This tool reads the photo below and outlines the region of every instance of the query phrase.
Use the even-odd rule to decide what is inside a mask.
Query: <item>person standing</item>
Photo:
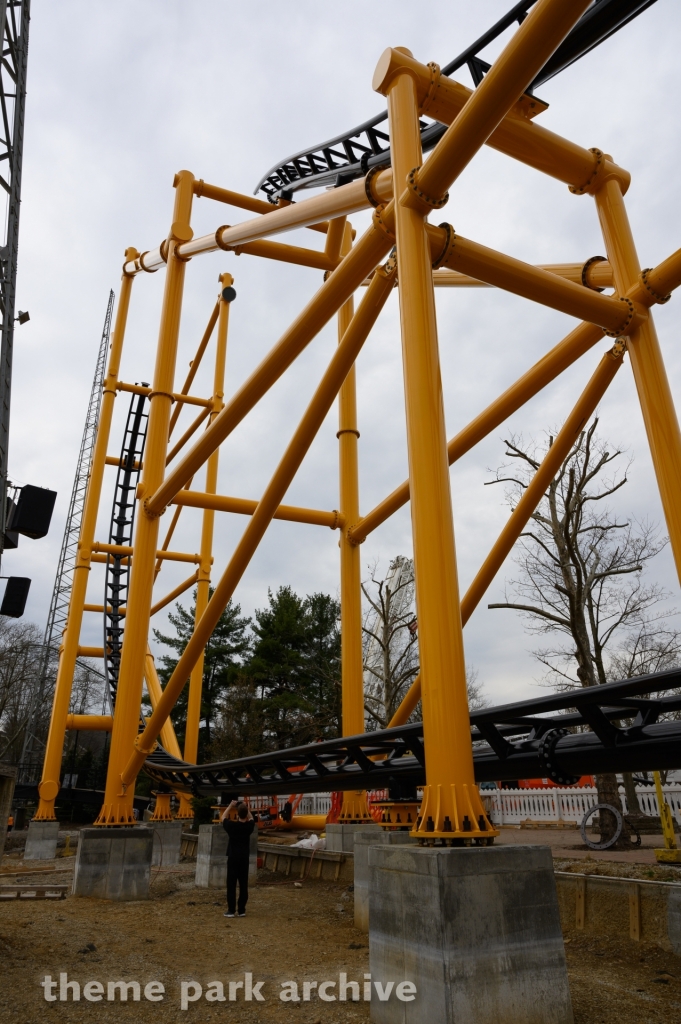
[[[248,886],[250,839],[255,827],[254,819],[245,803],[232,800],[221,816],[222,824],[229,838],[227,853],[227,910],[224,917],[234,917],[237,912],[239,917],[245,917],[245,909],[248,898]],[[229,819],[229,815],[235,808],[237,812],[237,820]],[[237,904],[237,883],[239,888],[238,907]]]

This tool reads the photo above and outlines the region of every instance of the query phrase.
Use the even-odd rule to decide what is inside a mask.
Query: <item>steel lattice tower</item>
[[[106,358],[109,346],[112,317],[115,296],[112,289],[109,296],[80,449],[58,564],[44,638],[44,655],[39,686],[32,709],[21,758],[22,764],[30,761],[35,735],[35,717],[45,698],[51,663],[56,657],[63,632],[66,626],[72,583],[73,572],[76,561],[81,524],[100,411]]]
[[[7,194],[7,210],[4,218],[2,244],[0,248],[0,317],[1,321],[0,370],[0,555],[2,551],[5,528],[10,406],[20,203],[30,8],[30,0],[0,0],[0,44],[3,50],[0,65],[0,184]]]

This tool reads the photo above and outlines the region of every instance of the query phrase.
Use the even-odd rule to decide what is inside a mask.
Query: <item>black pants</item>
[[[227,857],[227,898],[228,912],[234,913],[237,908],[237,899],[236,894],[237,882],[239,886],[238,913],[244,913],[248,897],[248,885],[249,863],[248,857],[244,858]]]

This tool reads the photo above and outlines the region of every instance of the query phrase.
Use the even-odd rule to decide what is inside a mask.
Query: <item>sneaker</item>
[[[241,918],[245,917],[247,913],[243,912],[239,912],[237,916]]]
[[[225,912],[223,916],[227,918],[233,918],[235,917],[235,913],[231,912]]]

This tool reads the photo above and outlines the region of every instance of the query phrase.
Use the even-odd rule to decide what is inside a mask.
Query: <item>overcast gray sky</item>
[[[153,249],[167,233],[172,208],[174,172],[184,167],[209,182],[249,193],[270,165],[301,148],[324,140],[381,110],[384,101],[370,89],[375,64],[386,45],[407,45],[419,60],[445,64],[501,16],[511,0],[391,2],[378,19],[358,0],[337,4],[305,0],[280,8],[222,0],[32,0],[17,304],[31,313],[31,322],[16,331],[9,476],[59,491],[50,537],[6,554],[3,571],[34,579],[26,616],[44,627],[109,289],[118,292],[124,248]],[[607,43],[538,91],[550,105],[540,122],[588,147],[600,147],[633,173],[627,203],[643,266],[652,266],[681,245],[678,108],[681,85],[681,9],[670,0],[662,0]],[[581,261],[603,251],[593,201],[486,148],[457,182],[444,215],[462,234],[531,262]],[[454,433],[575,325],[565,316],[494,291],[439,291],[437,297],[448,436]],[[320,285],[321,272],[217,252],[194,260],[188,267],[177,377],[180,383],[215,299],[219,272],[233,272],[238,296],[231,315],[226,393],[235,390]],[[452,485],[461,587],[465,590],[508,515],[500,488],[482,487],[503,456],[503,438],[511,431],[538,438],[564,419],[606,345],[607,340],[453,468]],[[392,297],[358,363],[362,510],[366,511],[406,477],[407,466],[396,294]],[[334,326],[324,331],[222,448],[219,492],[244,497],[259,497],[336,344]],[[338,535],[322,528],[275,522],[235,595],[246,613],[264,604],[268,588],[288,583],[301,593],[338,590]],[[466,629],[467,656],[494,702],[535,693],[540,670],[529,654],[533,642],[514,613],[487,611],[514,570],[510,559]],[[617,499],[621,514],[662,519],[636,395],[627,364],[601,405],[601,433],[635,456],[630,483]],[[151,380],[164,271],[135,280],[122,372],[124,381]],[[336,410],[332,411],[286,500],[329,510],[338,506]],[[411,552],[408,506],[362,545],[363,564]],[[681,360],[675,301],[654,311],[673,392],[681,398]],[[242,517],[220,515],[216,528],[215,575],[221,572],[246,523]],[[196,235],[247,216],[204,199],[195,202]],[[175,547],[197,551],[201,513],[186,509]],[[678,585],[668,551],[659,556],[651,573],[675,595]],[[186,565],[163,571],[155,593],[162,595],[188,574]],[[127,400],[119,397],[110,454],[118,453]],[[97,527],[99,540],[107,540],[113,469]],[[88,614],[82,642],[101,643],[101,620]],[[87,600],[100,602],[103,577],[95,567]],[[209,369],[198,378],[195,394],[210,393]],[[352,219],[361,231],[368,215]]]

